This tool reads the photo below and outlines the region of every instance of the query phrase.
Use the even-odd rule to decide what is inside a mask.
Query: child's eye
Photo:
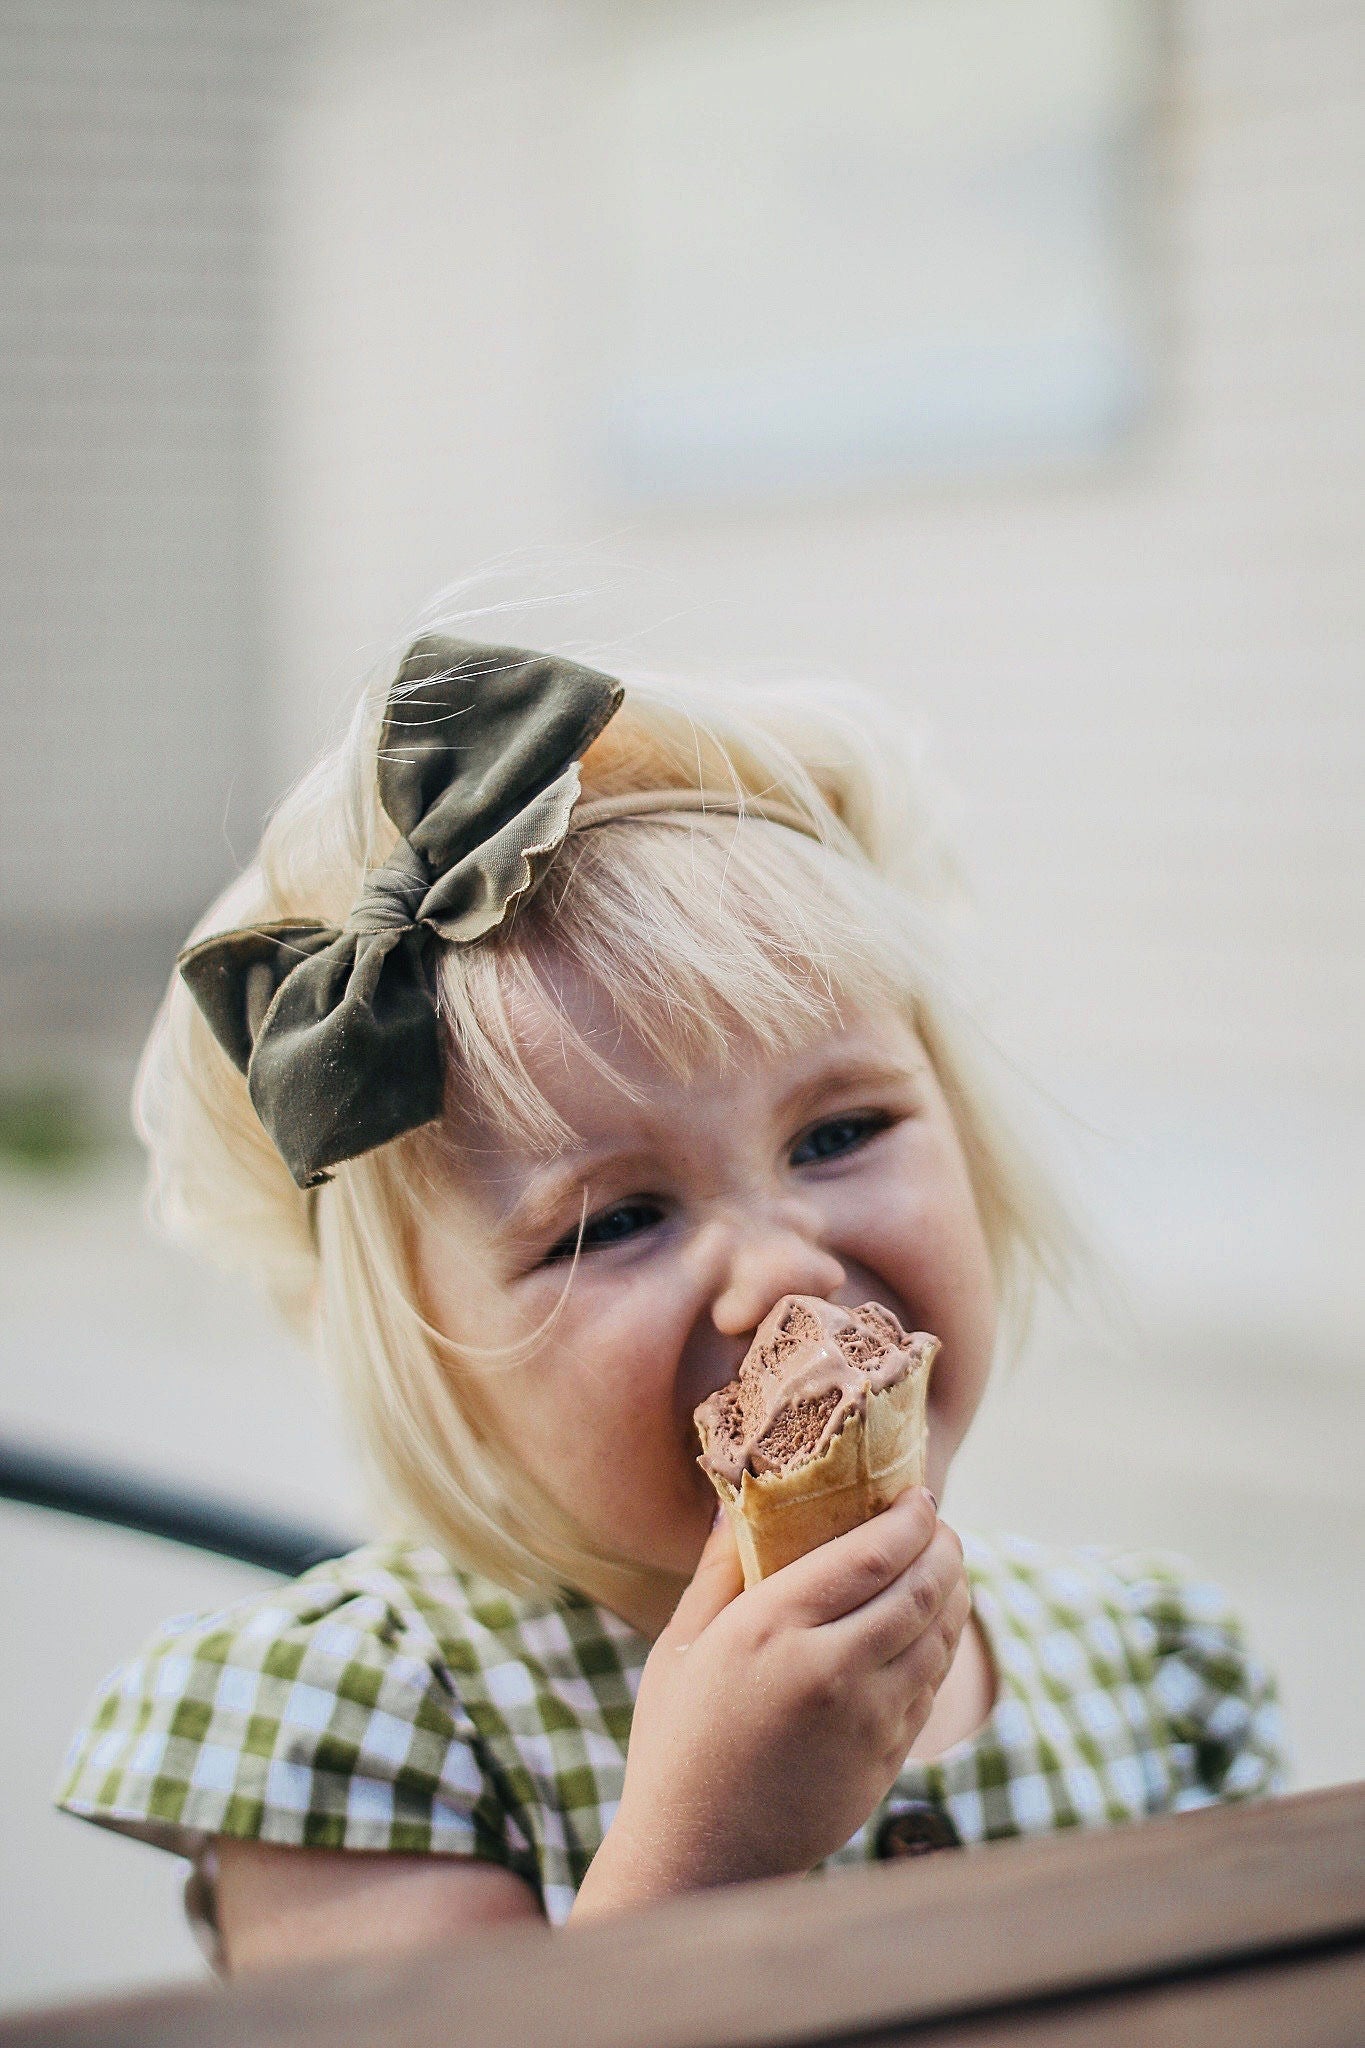
[[[797,1166],[819,1162],[853,1150],[890,1125],[892,1119],[885,1111],[851,1113],[829,1119],[813,1127],[796,1142],[790,1154],[790,1165]]]
[[[579,1247],[584,1251],[622,1241],[652,1227],[663,1218],[663,1209],[658,1203],[644,1199],[633,1199],[614,1206],[589,1219],[582,1228],[581,1236],[577,1227],[567,1232],[545,1254],[544,1263],[572,1259]]]

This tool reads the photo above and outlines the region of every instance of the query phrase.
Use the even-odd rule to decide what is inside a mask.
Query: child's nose
[[[785,1294],[799,1293],[831,1298],[846,1280],[845,1268],[833,1254],[803,1231],[776,1225],[752,1225],[735,1231],[711,1312],[716,1329],[725,1336],[748,1336]]]

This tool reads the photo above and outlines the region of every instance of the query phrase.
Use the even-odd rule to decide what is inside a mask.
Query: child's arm
[[[738,1598],[743,1580],[727,1525],[714,1532],[689,1588],[646,1663],[634,1716],[621,1804],[578,1894],[571,1921],[718,1884],[807,1871],[850,1839],[892,1785],[932,1708],[971,1610],[960,1543],[922,1489],[911,1489],[881,1515],[790,1564]]]
[[[227,1967],[232,1974],[291,1964],[443,1943],[497,1924],[542,1918],[533,1890],[511,1871],[490,1863],[461,1858],[289,1848],[219,1836],[217,1840],[217,1915]]]
[[[928,1497],[917,1490],[871,1522],[809,1555],[736,1602],[743,1582],[728,1527],[720,1526],[646,1668],[634,1718],[623,1802],[581,1889],[572,1920],[731,1880],[807,1869],[849,1838],[890,1785],[927,1717],[969,1610],[959,1540],[937,1520]],[[227,1966],[235,1973],[274,1965],[450,1942],[491,1925],[542,1917],[535,1893],[510,1870],[473,1858],[288,1848],[218,1836],[217,1913]]]
[[[927,1495],[916,1491],[871,1522],[798,1561],[738,1602],[742,1579],[728,1527],[718,1528],[677,1611],[650,1655],[635,1712],[622,1806],[583,1884],[572,1920],[731,1880],[807,1869],[849,1838],[888,1788],[930,1710],[969,1611],[959,1540],[937,1520]],[[227,1964],[231,1971],[447,1942],[496,1924],[542,1917],[534,1891],[510,1870],[474,1858],[289,1848],[218,1836],[217,1915]]]

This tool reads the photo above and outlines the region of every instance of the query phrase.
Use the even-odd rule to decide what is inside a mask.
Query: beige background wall
[[[125,1031],[197,906],[230,873],[228,841],[247,837],[259,815],[268,766],[257,744],[264,652],[262,597],[262,245],[271,208],[267,141],[279,112],[288,13],[266,0],[144,0],[130,8],[88,0],[11,0],[0,12],[0,876],[0,1076],[52,1056],[53,1042]]]

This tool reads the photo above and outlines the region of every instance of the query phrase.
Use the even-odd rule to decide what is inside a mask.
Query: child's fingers
[[[862,1642],[845,1635],[848,1656],[893,1670],[910,1658],[922,1642],[932,1642],[936,1636],[955,1649],[972,1609],[972,1594],[960,1567],[954,1576],[954,1565],[934,1559],[932,1587],[918,1598],[913,1592],[898,1614],[890,1608],[878,1618]],[[907,1580],[920,1575],[925,1558],[907,1574]],[[857,1616],[849,1616],[849,1622],[856,1622],[869,1612],[864,1607]]]
[[[787,1617],[801,1625],[820,1626],[850,1614],[894,1584],[931,1541],[938,1518],[932,1496],[924,1488],[912,1488],[874,1518],[789,1564],[758,1590],[780,1599]]]
[[[939,1523],[925,1548],[891,1585],[862,1605],[825,1626],[822,1639],[839,1659],[867,1666],[883,1665],[897,1658],[932,1626],[961,1592],[967,1599],[960,1539],[947,1525]]]
[[[721,1510],[704,1548],[691,1581],[685,1589],[664,1633],[680,1649],[689,1645],[743,1589],[743,1573],[728,1516]]]
[[[888,1681],[908,1700],[923,1689],[936,1690],[951,1664],[971,1611],[971,1595],[964,1578],[954,1586],[929,1624],[897,1653],[882,1664],[879,1677]]]

